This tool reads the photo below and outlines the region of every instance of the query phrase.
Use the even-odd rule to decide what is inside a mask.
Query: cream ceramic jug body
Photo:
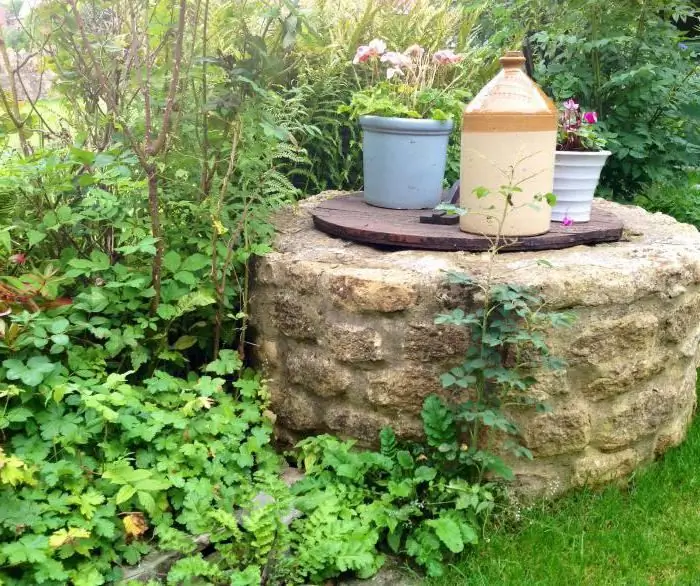
[[[531,236],[545,233],[550,229],[551,209],[544,197],[552,192],[556,143],[557,119],[556,107],[523,70],[524,58],[520,52],[509,52],[501,59],[502,69],[496,77],[486,85],[464,111],[461,148],[460,205],[468,211],[460,219],[460,228],[466,232],[496,236]]]

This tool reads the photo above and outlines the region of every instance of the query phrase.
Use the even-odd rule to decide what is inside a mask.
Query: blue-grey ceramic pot
[[[442,195],[442,184],[446,165],[448,141],[453,125],[452,120],[441,121],[429,119],[410,119],[374,116],[361,116],[360,121],[363,132],[364,194],[365,202],[374,206],[396,209],[431,209],[440,203]]]

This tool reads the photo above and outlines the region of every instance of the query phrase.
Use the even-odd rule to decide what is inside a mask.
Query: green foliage
[[[631,7],[629,3],[587,0],[574,5],[564,4],[543,12],[531,31],[535,31],[531,38],[535,59],[535,77],[558,102],[572,97],[598,113],[602,130],[607,139],[607,148],[613,152],[603,172],[602,181],[605,188],[620,197],[629,197],[640,185],[670,180],[681,167],[694,164],[700,150],[698,139],[698,109],[700,105],[700,79],[696,54],[684,44],[684,34],[674,24],[693,18],[696,9],[688,2],[646,2]]]
[[[483,450],[484,435],[493,432],[517,437],[518,429],[504,414],[504,406],[530,406],[536,403],[526,393],[536,381],[533,374],[537,368],[561,368],[561,362],[550,355],[543,335],[548,328],[571,325],[572,315],[542,310],[542,299],[534,291],[508,284],[481,283],[464,274],[449,274],[450,282],[462,288],[467,295],[479,292],[485,300],[483,305],[470,312],[457,308],[436,318],[436,323],[470,328],[472,341],[463,362],[441,376],[442,386],[460,400],[448,403],[437,397],[427,398],[423,412],[428,442],[439,450],[443,466],[464,478],[472,478],[480,482],[488,472],[508,479],[513,475],[500,458]],[[512,440],[507,444],[516,456],[532,457],[528,450]]]
[[[432,54],[415,44],[402,53],[388,50],[383,40],[374,39],[370,45],[359,47],[353,63],[360,69],[364,68],[370,72],[361,74],[364,79],[363,88],[353,94],[349,107],[341,107],[340,112],[347,112],[355,119],[365,115],[406,118],[446,120],[452,117],[448,112],[455,109],[454,103],[464,94],[455,91],[463,76],[458,65],[464,63],[464,57],[446,49]],[[462,67],[466,78],[470,68]]]
[[[197,535],[216,526],[207,513],[214,507],[239,506],[245,502],[241,487],[251,485],[253,469],[274,470],[277,459],[267,447],[272,426],[260,413],[264,392],[252,374],[232,384],[232,395],[224,378],[192,375],[179,379],[159,370],[139,384],[128,383],[127,374],[105,373],[105,362],[110,352],[69,345],[65,360],[50,362],[34,350],[21,351],[34,371],[41,374],[0,391],[3,410],[0,425],[12,461],[2,468],[17,471],[14,476],[0,475],[3,507],[0,519],[0,556],[3,566],[1,577],[11,583],[55,583],[82,575],[89,566],[96,584],[118,577],[117,565],[132,564],[151,548],[140,538],[143,533],[165,539],[173,529]],[[8,380],[24,360],[4,360],[3,373]],[[142,530],[128,523],[135,511],[141,511]]]
[[[326,523],[340,524],[334,531],[350,530],[356,524],[367,532],[361,540],[354,539],[356,549],[353,560],[364,560],[362,565],[354,568],[360,575],[371,575],[383,561],[382,552],[407,555],[434,576],[442,573],[445,559],[464,550],[466,545],[476,543],[480,533],[479,528],[494,505],[493,488],[488,484],[471,484],[441,466],[440,448],[431,442],[426,446],[416,444],[400,445],[391,429],[386,428],[380,434],[381,452],[355,451],[352,442],[342,442],[329,436],[321,436],[304,440],[298,445],[299,461],[306,470],[306,478],[292,487],[298,498],[295,505],[308,514],[309,510],[326,517]],[[432,401],[424,409],[423,417],[426,434],[431,434],[431,418],[439,416],[431,409]],[[295,530],[304,532],[320,530],[303,517],[294,523]]]
[[[696,173],[692,173],[688,176],[680,178],[673,182],[650,185],[634,198],[634,203],[652,212],[659,212],[670,215],[679,221],[700,227],[700,189],[698,189],[698,179]]]

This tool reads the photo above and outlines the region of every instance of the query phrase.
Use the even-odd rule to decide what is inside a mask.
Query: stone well
[[[553,495],[574,486],[606,482],[623,476],[682,440],[694,411],[696,371],[700,356],[700,236],[695,228],[660,214],[650,214],[640,208],[600,202],[624,220],[625,234],[622,242],[552,251],[501,254],[495,264],[497,280],[536,287],[552,309],[571,310],[578,316],[574,328],[554,330],[548,339],[554,354],[567,360],[566,370],[541,375],[533,393],[552,407],[548,414],[517,413],[524,444],[532,450],[535,460],[513,462],[519,488],[529,494]],[[312,433],[330,432],[372,444],[382,426],[391,425],[403,437],[419,437],[421,430],[419,415],[424,397],[441,390],[437,376],[456,364],[468,343],[465,331],[432,323],[435,315],[459,302],[459,293],[447,285],[444,270],[462,271],[478,278],[487,266],[487,255],[461,252],[387,251],[336,239],[314,229],[308,210],[323,194],[277,214],[275,221],[278,230],[275,251],[257,263],[252,291],[252,321],[257,358],[268,378],[281,439],[293,440]]]

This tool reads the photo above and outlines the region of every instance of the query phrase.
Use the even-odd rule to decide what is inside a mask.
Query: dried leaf
[[[127,514],[123,519],[123,522],[126,533],[129,538],[137,538],[142,535],[147,531],[148,527],[143,514],[139,512]]]
[[[49,539],[49,546],[54,549],[62,546],[66,544],[73,544],[77,539],[90,537],[90,532],[84,529],[72,527],[67,530],[63,529],[54,532]]]

